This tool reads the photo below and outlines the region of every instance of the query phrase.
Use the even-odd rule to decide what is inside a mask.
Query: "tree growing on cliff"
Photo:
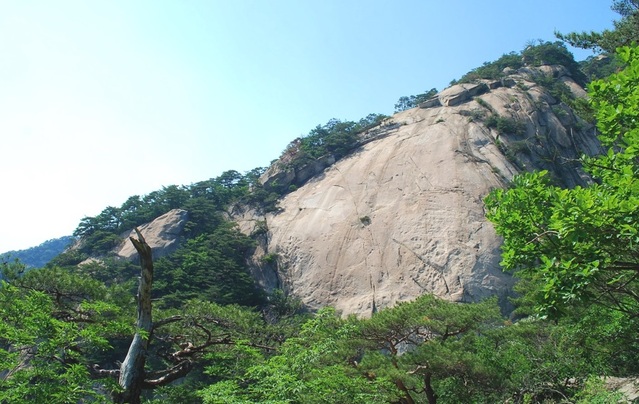
[[[400,97],[394,106],[395,110],[395,113],[403,111],[412,108],[417,107],[421,103],[426,101],[431,98],[437,94],[437,89],[433,88],[420,94],[408,96],[404,96]]]
[[[566,34],[555,32],[556,37],[566,42],[575,47],[593,50],[597,52],[612,53],[619,47],[626,46],[630,46],[639,42],[639,1],[635,0],[614,0],[611,9],[616,12],[621,16],[620,20],[614,22],[614,29],[600,32],[573,32]]]
[[[557,317],[579,303],[595,303],[633,318],[639,315],[639,123],[639,48],[620,48],[619,56],[627,66],[624,70],[604,80],[595,81],[588,86],[597,120],[600,141],[610,149],[607,154],[592,158],[584,158],[585,169],[596,179],[590,186],[564,189],[553,185],[546,172],[530,173],[516,177],[508,190],[494,190],[486,199],[487,216],[495,225],[497,232],[504,237],[502,266],[507,270],[514,270],[537,286],[533,292],[541,313]]]

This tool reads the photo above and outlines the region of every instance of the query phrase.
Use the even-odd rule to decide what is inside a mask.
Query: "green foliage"
[[[614,53],[617,48],[627,46],[631,46],[639,42],[639,31],[637,28],[639,25],[639,3],[635,0],[615,0],[611,8],[621,16],[620,20],[614,21],[614,30],[607,29],[601,32],[583,32],[579,33],[573,32],[566,34],[555,32],[556,37],[561,40],[566,42],[575,47],[586,49],[591,49],[597,52]]]
[[[417,107],[419,104],[428,100],[437,94],[437,88],[433,88],[420,94],[408,96],[404,96],[400,97],[394,107],[395,108],[394,112],[396,113],[412,108]]]
[[[118,208],[110,206],[94,217],[84,217],[73,234],[82,238],[81,253],[106,254],[122,241],[121,234],[137,226],[149,222],[173,209],[183,209],[189,211],[189,221],[185,227],[185,236],[192,237],[213,231],[222,221],[221,214],[231,204],[245,198],[254,203],[260,204],[259,195],[248,198],[250,186],[255,183],[263,170],[255,169],[243,175],[234,170],[226,171],[216,178],[196,183],[189,186],[180,186],[172,185],[150,193],[144,197],[132,196]]]
[[[539,40],[536,44],[532,44],[526,47],[522,52],[521,56],[524,63],[531,66],[552,65],[561,65],[568,69],[572,77],[578,84],[585,85],[586,81],[586,77],[580,69],[579,63],[575,61],[573,56],[562,42],[558,41],[552,42]]]
[[[510,396],[517,402],[527,397],[532,402],[558,402],[572,396],[579,390],[582,381],[592,374],[606,374],[607,370],[606,364],[607,356],[603,353],[598,352],[596,346],[584,343],[588,333],[582,328],[574,328],[575,324],[570,321],[563,323],[550,323],[531,317],[513,324],[507,322],[504,326],[487,330],[484,336],[475,340],[475,348],[483,366],[492,371],[492,375],[499,381],[497,389],[492,391],[503,398]],[[589,332],[598,332],[593,327]]]
[[[261,260],[262,262],[268,264],[276,264],[277,262],[278,254],[276,253],[269,253],[265,255],[261,258]]]
[[[372,128],[380,124],[385,120],[389,118],[389,116],[382,114],[378,114],[372,113],[361,119],[357,122],[357,126],[356,131],[358,132],[362,132]]]
[[[499,79],[505,76],[504,69],[509,68],[516,70],[524,66],[561,65],[567,68],[576,82],[584,85],[588,79],[581,70],[580,66],[562,42],[549,42],[539,41],[532,43],[519,53],[513,52],[504,55],[494,62],[485,62],[482,66],[472,70],[464,75],[456,83],[466,83],[475,81],[481,79],[489,79],[494,80]]]
[[[274,318],[280,321],[284,319],[291,318],[296,315],[302,314],[304,310],[303,304],[299,299],[286,294],[282,289],[275,289],[268,298],[269,302],[268,311],[269,317]]]
[[[462,76],[457,82],[460,83],[465,83],[472,82],[479,79],[498,79],[504,76],[503,70],[507,68],[518,69],[524,65],[521,59],[521,55],[515,52],[510,52],[512,53],[502,55],[500,58],[492,62],[486,62],[480,67],[474,69]]]
[[[78,249],[72,249],[63,252],[56,256],[48,262],[47,266],[51,266],[66,267],[74,266],[82,262],[88,258],[88,254],[83,252]]]
[[[600,404],[619,403],[624,402],[624,396],[622,392],[611,392],[606,389],[604,380],[599,377],[590,376],[586,382],[582,390],[575,395],[576,403],[579,404]]]
[[[101,254],[106,254],[121,243],[124,239],[120,235],[113,233],[117,230],[107,230],[97,229],[87,236],[83,237],[79,250],[81,253]]]
[[[585,74],[589,82],[607,77],[617,72],[623,68],[622,64],[618,58],[613,55],[610,56],[598,55],[596,56],[591,56],[584,60],[579,62],[581,71]]]
[[[430,295],[423,295],[414,301],[399,304],[393,308],[375,313],[370,319],[359,322],[357,336],[361,345],[369,349],[362,359],[361,365],[368,373],[389,378],[399,387],[405,400],[414,400],[421,396],[431,402],[438,396],[448,396],[452,402],[466,402],[473,394],[474,389],[482,390],[484,384],[490,384],[492,377],[489,370],[483,367],[471,347],[476,334],[486,327],[493,326],[500,316],[494,300],[472,305],[448,302]],[[458,381],[465,381],[465,389],[459,389]]]
[[[552,97],[559,101],[563,102],[568,105],[573,105],[576,98],[567,85],[560,81],[550,76],[544,75],[538,75],[533,77],[533,80],[539,85],[547,89]]]
[[[109,338],[131,331],[130,325],[122,319],[124,312],[120,306],[107,300],[111,292],[87,278],[57,269],[42,269],[31,271],[0,285],[0,368],[8,372],[0,382],[0,402],[22,403],[41,402],[53,403],[106,402],[106,398],[94,388],[96,383],[91,379],[88,366],[90,358],[100,356],[102,352],[110,347]]]
[[[156,274],[154,296],[159,299],[164,307],[177,307],[184,301],[195,298],[199,298],[221,304],[235,303],[248,306],[258,306],[264,303],[265,296],[250,274],[246,262],[246,256],[254,247],[254,241],[229,223],[220,224],[211,234],[203,234],[189,240],[172,255],[161,259],[155,264]]]
[[[484,123],[488,128],[492,128],[496,130],[499,134],[522,135],[525,133],[525,124],[522,122],[511,118],[503,117],[497,114],[492,114],[485,119]]]
[[[348,154],[358,143],[359,138],[357,134],[371,126],[377,124],[387,116],[371,114],[358,123],[351,121],[341,121],[337,119],[331,119],[324,125],[319,125],[313,129],[305,136],[292,143],[285,152],[294,155],[294,159],[291,163],[292,166],[298,168],[310,162],[326,156],[331,155],[338,159]]]
[[[464,402],[520,402],[525,399],[536,402],[565,400],[577,394],[581,399],[599,396],[596,389],[581,383],[592,374],[606,374],[608,351],[593,348],[594,337],[601,348],[609,346],[603,341],[611,336],[602,330],[617,328],[600,324],[594,327],[590,320],[576,320],[581,316],[592,319],[597,313],[582,313],[559,325],[532,318],[514,324],[502,321],[494,300],[476,304],[451,303],[426,294],[412,302],[407,302],[375,313],[370,319],[339,318],[333,309],[323,309],[314,317],[305,322],[299,335],[288,339],[271,355],[247,345],[238,344],[234,348],[214,354],[215,360],[206,370],[209,375],[216,377],[217,381],[199,392],[205,403],[246,403],[259,402],[282,403],[403,402],[455,403]]]
[[[299,303],[277,290],[270,298],[270,314],[266,315],[235,305],[222,305],[195,299],[168,309],[155,306],[153,332],[148,335],[150,341],[147,364],[149,374],[163,374],[161,370],[188,363],[191,372],[178,383],[163,387],[148,395],[149,403],[246,403],[261,402],[284,403],[386,403],[411,398],[416,402],[435,401],[442,403],[519,401],[525,396],[538,401],[571,397],[575,392],[581,400],[613,397],[596,387],[579,384],[591,374],[605,374],[614,367],[618,373],[638,370],[629,366],[639,350],[628,350],[627,341],[635,335],[636,321],[628,323],[626,317],[596,308],[581,310],[557,325],[534,319],[513,324],[502,321],[494,299],[476,305],[448,302],[429,295],[378,312],[369,319],[341,318],[329,307],[310,317],[298,317]],[[11,375],[0,382],[0,402],[103,402],[114,388],[113,379],[94,379],[94,363],[106,370],[123,357],[132,334],[133,300],[131,292],[101,284],[85,275],[58,268],[24,272],[16,262],[4,271],[10,283],[0,287],[0,369],[12,369]],[[619,358],[614,364],[609,361],[610,356]]]
[[[628,67],[608,79],[591,83],[590,92],[598,123],[602,143],[611,148],[607,154],[584,160],[586,168],[598,181],[585,188],[563,189],[551,184],[545,172],[520,175],[514,179],[510,190],[495,190],[486,200],[487,215],[504,239],[502,264],[506,270],[516,270],[518,274],[531,280],[536,288],[533,293],[542,312],[549,315],[559,315],[567,312],[580,303],[590,304],[595,303],[623,313],[631,318],[639,313],[639,285],[636,276],[639,265],[637,245],[639,241],[639,190],[637,157],[639,152],[639,128],[636,123],[639,116],[639,51],[635,48],[622,48],[619,56]]]
[[[352,121],[343,121],[333,118],[324,125],[319,125],[313,129],[306,135],[291,142],[283,152],[282,159],[286,161],[284,169],[303,169],[309,164],[316,162],[324,158],[337,160],[351,153],[360,143],[360,134],[382,123],[388,116],[381,114],[370,114],[356,122]],[[275,199],[294,190],[302,184],[296,183],[294,188],[274,184],[269,187],[275,191]]]
[[[236,379],[214,384],[200,392],[205,403],[251,403],[255,402],[272,403],[386,403],[395,398],[395,387],[385,378],[367,378],[345,359],[349,357],[348,341],[354,336],[354,327],[337,316],[333,309],[324,309],[314,318],[305,323],[299,337],[288,339],[281,347],[277,355],[257,363],[247,369],[245,373]]]

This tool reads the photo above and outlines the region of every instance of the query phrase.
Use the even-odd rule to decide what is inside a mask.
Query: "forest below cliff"
[[[573,98],[561,83],[540,77],[550,91],[588,121],[597,123],[599,140],[609,150],[606,154],[582,159],[581,164],[594,180],[587,186],[565,189],[555,183],[545,171],[517,175],[508,189],[494,191],[485,200],[487,216],[504,239],[502,267],[519,278],[513,312],[504,312],[495,299],[460,304],[427,295],[375,312],[370,318],[344,317],[329,306],[314,313],[280,289],[268,294],[251,277],[245,259],[268,229],[259,227],[250,235],[243,234],[228,218],[228,212],[245,205],[261,211],[277,211],[277,200],[300,185],[265,186],[259,180],[265,169],[259,168],[243,174],[233,171],[186,186],[171,185],[144,196],[132,196],[119,207],[107,207],[97,216],[84,218],[74,233],[80,242],[39,269],[30,270],[19,261],[3,262],[0,302],[0,403],[146,402],[151,403],[369,403],[616,402],[625,398],[619,391],[610,390],[603,376],[631,378],[639,374],[639,249],[639,48],[629,46],[639,38],[639,9],[635,1],[616,1],[613,5],[620,16],[612,32],[557,34],[559,39],[573,45],[597,50],[601,55],[577,63],[562,42],[538,42],[472,70],[457,82],[500,78],[506,69],[553,64],[563,65],[588,91],[588,101]],[[374,113],[358,121],[331,120],[292,142],[284,152],[291,166],[300,166],[330,153],[337,160],[357,148],[360,134],[382,123],[388,117]],[[121,261],[111,254],[124,233],[178,207],[190,212],[179,250],[152,262],[144,259],[144,239],[132,237],[143,258],[138,262]],[[415,107],[435,95],[435,89],[397,100],[396,111]],[[503,131],[517,131],[518,124],[494,115],[484,122]],[[131,356],[140,360],[132,381],[124,377]],[[133,350],[132,338],[146,346],[141,352]],[[141,326],[140,315],[148,315],[147,329]],[[139,286],[148,281],[149,291]]]

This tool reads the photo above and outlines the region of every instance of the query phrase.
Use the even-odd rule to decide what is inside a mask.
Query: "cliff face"
[[[502,80],[452,86],[421,106],[394,115],[377,137],[367,140],[352,154],[325,168],[322,164],[314,177],[280,201],[281,212],[262,216],[250,211],[234,217],[244,231],[250,233],[259,228],[267,230],[252,260],[254,274],[267,289],[280,287],[298,297],[311,308],[333,305],[345,314],[354,313],[368,315],[377,309],[427,293],[458,301],[475,301],[494,294],[504,296],[512,285],[512,278],[500,271],[500,241],[484,214],[483,199],[491,189],[505,186],[513,175],[523,170],[548,169],[568,187],[586,181],[574,161],[583,153],[592,154],[600,151],[593,128],[576,117],[571,110],[533,80],[534,75],[551,75],[567,84],[576,95],[583,96],[584,92],[560,66],[521,69]],[[286,176],[273,165],[264,179],[294,177],[290,172]]]
[[[157,259],[170,254],[176,250],[179,246],[179,240],[188,219],[188,212],[181,209],[174,209],[148,223],[139,226],[140,231],[153,252],[153,258]],[[115,255],[120,258],[131,260],[137,258],[138,253],[129,239],[131,237],[137,237],[135,230],[132,230],[123,236],[123,241],[114,250]]]

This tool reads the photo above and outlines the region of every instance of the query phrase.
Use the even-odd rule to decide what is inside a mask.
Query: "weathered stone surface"
[[[287,187],[292,184],[295,179],[296,175],[295,170],[291,168],[283,169],[279,169],[281,168],[273,166],[264,174],[264,180],[263,184],[266,189],[279,189],[283,187]]]
[[[307,164],[299,169],[295,170],[294,185],[301,185],[307,181],[312,177],[320,173],[327,167],[335,163],[335,158],[332,154],[324,157]]]
[[[153,258],[156,259],[171,253],[179,246],[179,239],[183,229],[188,219],[188,212],[181,209],[174,209],[148,223],[138,227],[146,241],[153,250]],[[137,256],[137,252],[129,239],[132,236],[136,236],[135,231],[133,230],[129,233],[124,235],[125,239],[121,245],[116,250],[116,255],[122,258],[128,259],[132,259]]]
[[[480,82],[482,83],[466,83],[454,85],[440,92],[438,95],[441,105],[446,106],[455,106],[470,100],[473,97],[489,91],[489,87],[486,83]]]
[[[247,211],[235,217],[243,231],[251,234],[259,224],[265,233],[253,259],[253,272],[267,289],[281,287],[298,297],[310,308],[333,305],[345,314],[369,315],[373,309],[412,299],[424,293],[432,293],[455,301],[476,301],[488,296],[507,294],[513,280],[499,268],[501,242],[484,215],[483,199],[491,189],[504,186],[513,175],[524,169],[548,169],[569,186],[585,183],[585,175],[572,163],[583,152],[591,154],[601,150],[591,127],[583,123],[581,132],[575,129],[576,116],[556,117],[544,88],[539,88],[527,75],[519,72],[510,79],[524,85],[498,88],[456,86],[440,93],[439,98],[446,107],[414,108],[397,114],[391,119],[400,124],[393,132],[362,145],[356,154],[343,158],[281,200],[281,212],[262,216]],[[502,134],[486,127],[478,117],[495,113],[523,124],[523,133]],[[265,265],[260,258],[266,254],[276,254],[277,266]],[[483,102],[472,101],[478,94]]]
[[[559,80],[565,84],[571,91],[576,97],[586,97],[587,95],[586,91],[580,86],[572,80],[572,78],[564,76],[565,77],[560,77]]]
[[[492,90],[500,87],[504,85],[503,84],[502,80],[494,80],[496,81],[488,82],[487,84],[490,90]]]
[[[559,65],[544,65],[528,69],[531,70],[537,71],[547,76],[550,76],[554,78],[558,78],[567,76],[571,76],[571,75],[567,68],[563,66]]]
[[[623,395],[625,400],[617,401],[620,403],[624,402],[631,403],[636,402],[637,399],[639,399],[639,377],[615,377],[609,376],[607,377],[602,377],[604,384],[609,391],[614,391],[621,392]]]
[[[506,87],[512,87],[516,85],[516,81],[513,78],[507,77],[501,79],[501,83]]]
[[[433,293],[454,300],[478,300],[491,294],[505,293],[511,280],[499,270],[499,241],[484,218],[481,200],[491,188],[503,186],[503,181],[489,162],[501,153],[480,128],[472,128],[461,139],[450,132],[465,127],[467,119],[456,113],[440,113],[446,122],[433,126],[433,118],[400,128],[397,134],[368,144],[355,156],[341,160],[325,171],[322,180],[311,181],[281,201],[282,213],[266,216],[269,232],[268,252],[278,253],[280,283],[314,309],[330,303],[346,313],[370,314],[374,305],[379,308],[426,293]],[[496,166],[509,177],[516,171],[507,161],[497,161]],[[415,109],[411,113],[435,110]]]
[[[441,103],[439,97],[435,97],[431,98],[419,104],[419,108],[430,108],[438,106],[441,106]]]

